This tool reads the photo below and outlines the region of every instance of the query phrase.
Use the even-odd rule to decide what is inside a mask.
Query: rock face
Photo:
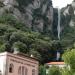
[[[66,6],[68,7],[66,7],[61,10],[63,15],[63,16],[62,20],[64,17],[64,23],[69,26],[72,27],[74,27],[75,25],[75,1],[73,1],[72,4],[68,5]]]
[[[19,20],[24,23],[25,23],[26,26],[35,31],[43,32],[47,32],[51,31],[51,27],[53,22],[53,9],[51,0],[0,0],[0,15],[1,15],[5,13],[6,13],[6,11],[12,14],[14,14],[12,15],[16,17],[15,18]]]
[[[61,32],[62,36],[61,34],[62,38],[66,39],[70,41],[72,40],[73,41],[75,37],[75,0],[70,4],[66,6],[66,7],[61,9],[61,28],[62,34]]]

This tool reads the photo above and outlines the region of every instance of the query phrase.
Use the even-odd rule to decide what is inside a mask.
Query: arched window
[[[13,63],[12,65],[11,63],[9,66],[9,72],[12,73],[13,73],[14,67]]]
[[[35,69],[32,70],[32,75],[35,75]]]
[[[28,71],[28,69],[26,67],[22,66],[20,66],[18,70],[18,75],[27,75]]]
[[[28,70],[25,66],[25,75],[29,74],[28,73]]]
[[[24,75],[24,66],[22,66],[22,75]]]
[[[18,75],[21,75],[21,65],[18,70]]]

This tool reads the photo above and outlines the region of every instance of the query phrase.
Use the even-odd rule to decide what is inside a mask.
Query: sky
[[[68,4],[71,4],[73,0],[52,0],[53,2],[53,6],[55,7],[59,7],[60,8],[64,7]]]

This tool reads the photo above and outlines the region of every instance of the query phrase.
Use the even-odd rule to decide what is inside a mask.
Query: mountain
[[[56,50],[60,47],[58,47],[59,45],[57,40],[56,44],[54,40],[53,42],[51,36],[50,34],[52,29],[53,17],[53,9],[51,0],[0,0],[0,52],[6,51],[10,52],[14,53],[13,52],[17,51],[22,52],[28,55],[28,56],[32,55],[40,61],[40,63],[44,64],[45,63],[49,61],[51,61],[55,60],[56,56]],[[50,36],[44,34],[47,33],[50,35]]]
[[[63,15],[65,19],[63,20],[65,20],[64,24],[68,25],[70,27],[74,27],[75,25],[75,21],[74,23],[75,19],[75,2],[73,0],[72,4],[67,5],[67,7],[63,8],[61,11],[61,12]]]
[[[57,51],[61,53],[62,54],[64,50],[68,48],[72,48],[75,41],[75,1],[71,2],[73,3],[69,5],[68,6],[61,9],[61,38],[62,39],[58,40],[58,33],[57,29],[58,21],[58,10],[57,8],[53,8],[52,4],[52,0],[0,0],[0,51],[6,51],[10,52],[19,51],[24,53],[30,56],[31,55],[32,55],[37,58],[42,64],[47,62],[50,61],[56,61]],[[60,59],[58,60],[61,60],[61,56]]]
[[[42,32],[43,33],[47,33],[51,32],[51,29],[53,21],[53,12],[52,1],[50,0],[0,0],[0,15],[4,15],[6,13],[10,13],[12,15],[18,20],[25,24],[25,26],[33,30],[34,31]]]
[[[72,2],[72,3],[61,9],[61,39],[65,41],[66,41],[67,44],[65,44],[69,47],[72,47],[73,43],[74,45],[75,39],[75,0]]]

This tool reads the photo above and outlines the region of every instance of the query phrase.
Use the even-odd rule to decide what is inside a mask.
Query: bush
[[[61,75],[60,68],[56,66],[53,66],[49,68],[49,70],[48,75]]]
[[[73,72],[74,74],[75,70],[75,49],[71,49],[73,50],[70,50],[64,53],[63,58],[66,64],[68,64],[70,67],[71,72]]]
[[[46,70],[45,66],[41,65],[40,66],[39,71],[39,75],[46,75]]]
[[[70,71],[68,67],[65,67],[62,69],[61,70],[62,75],[72,75],[72,73]]]

